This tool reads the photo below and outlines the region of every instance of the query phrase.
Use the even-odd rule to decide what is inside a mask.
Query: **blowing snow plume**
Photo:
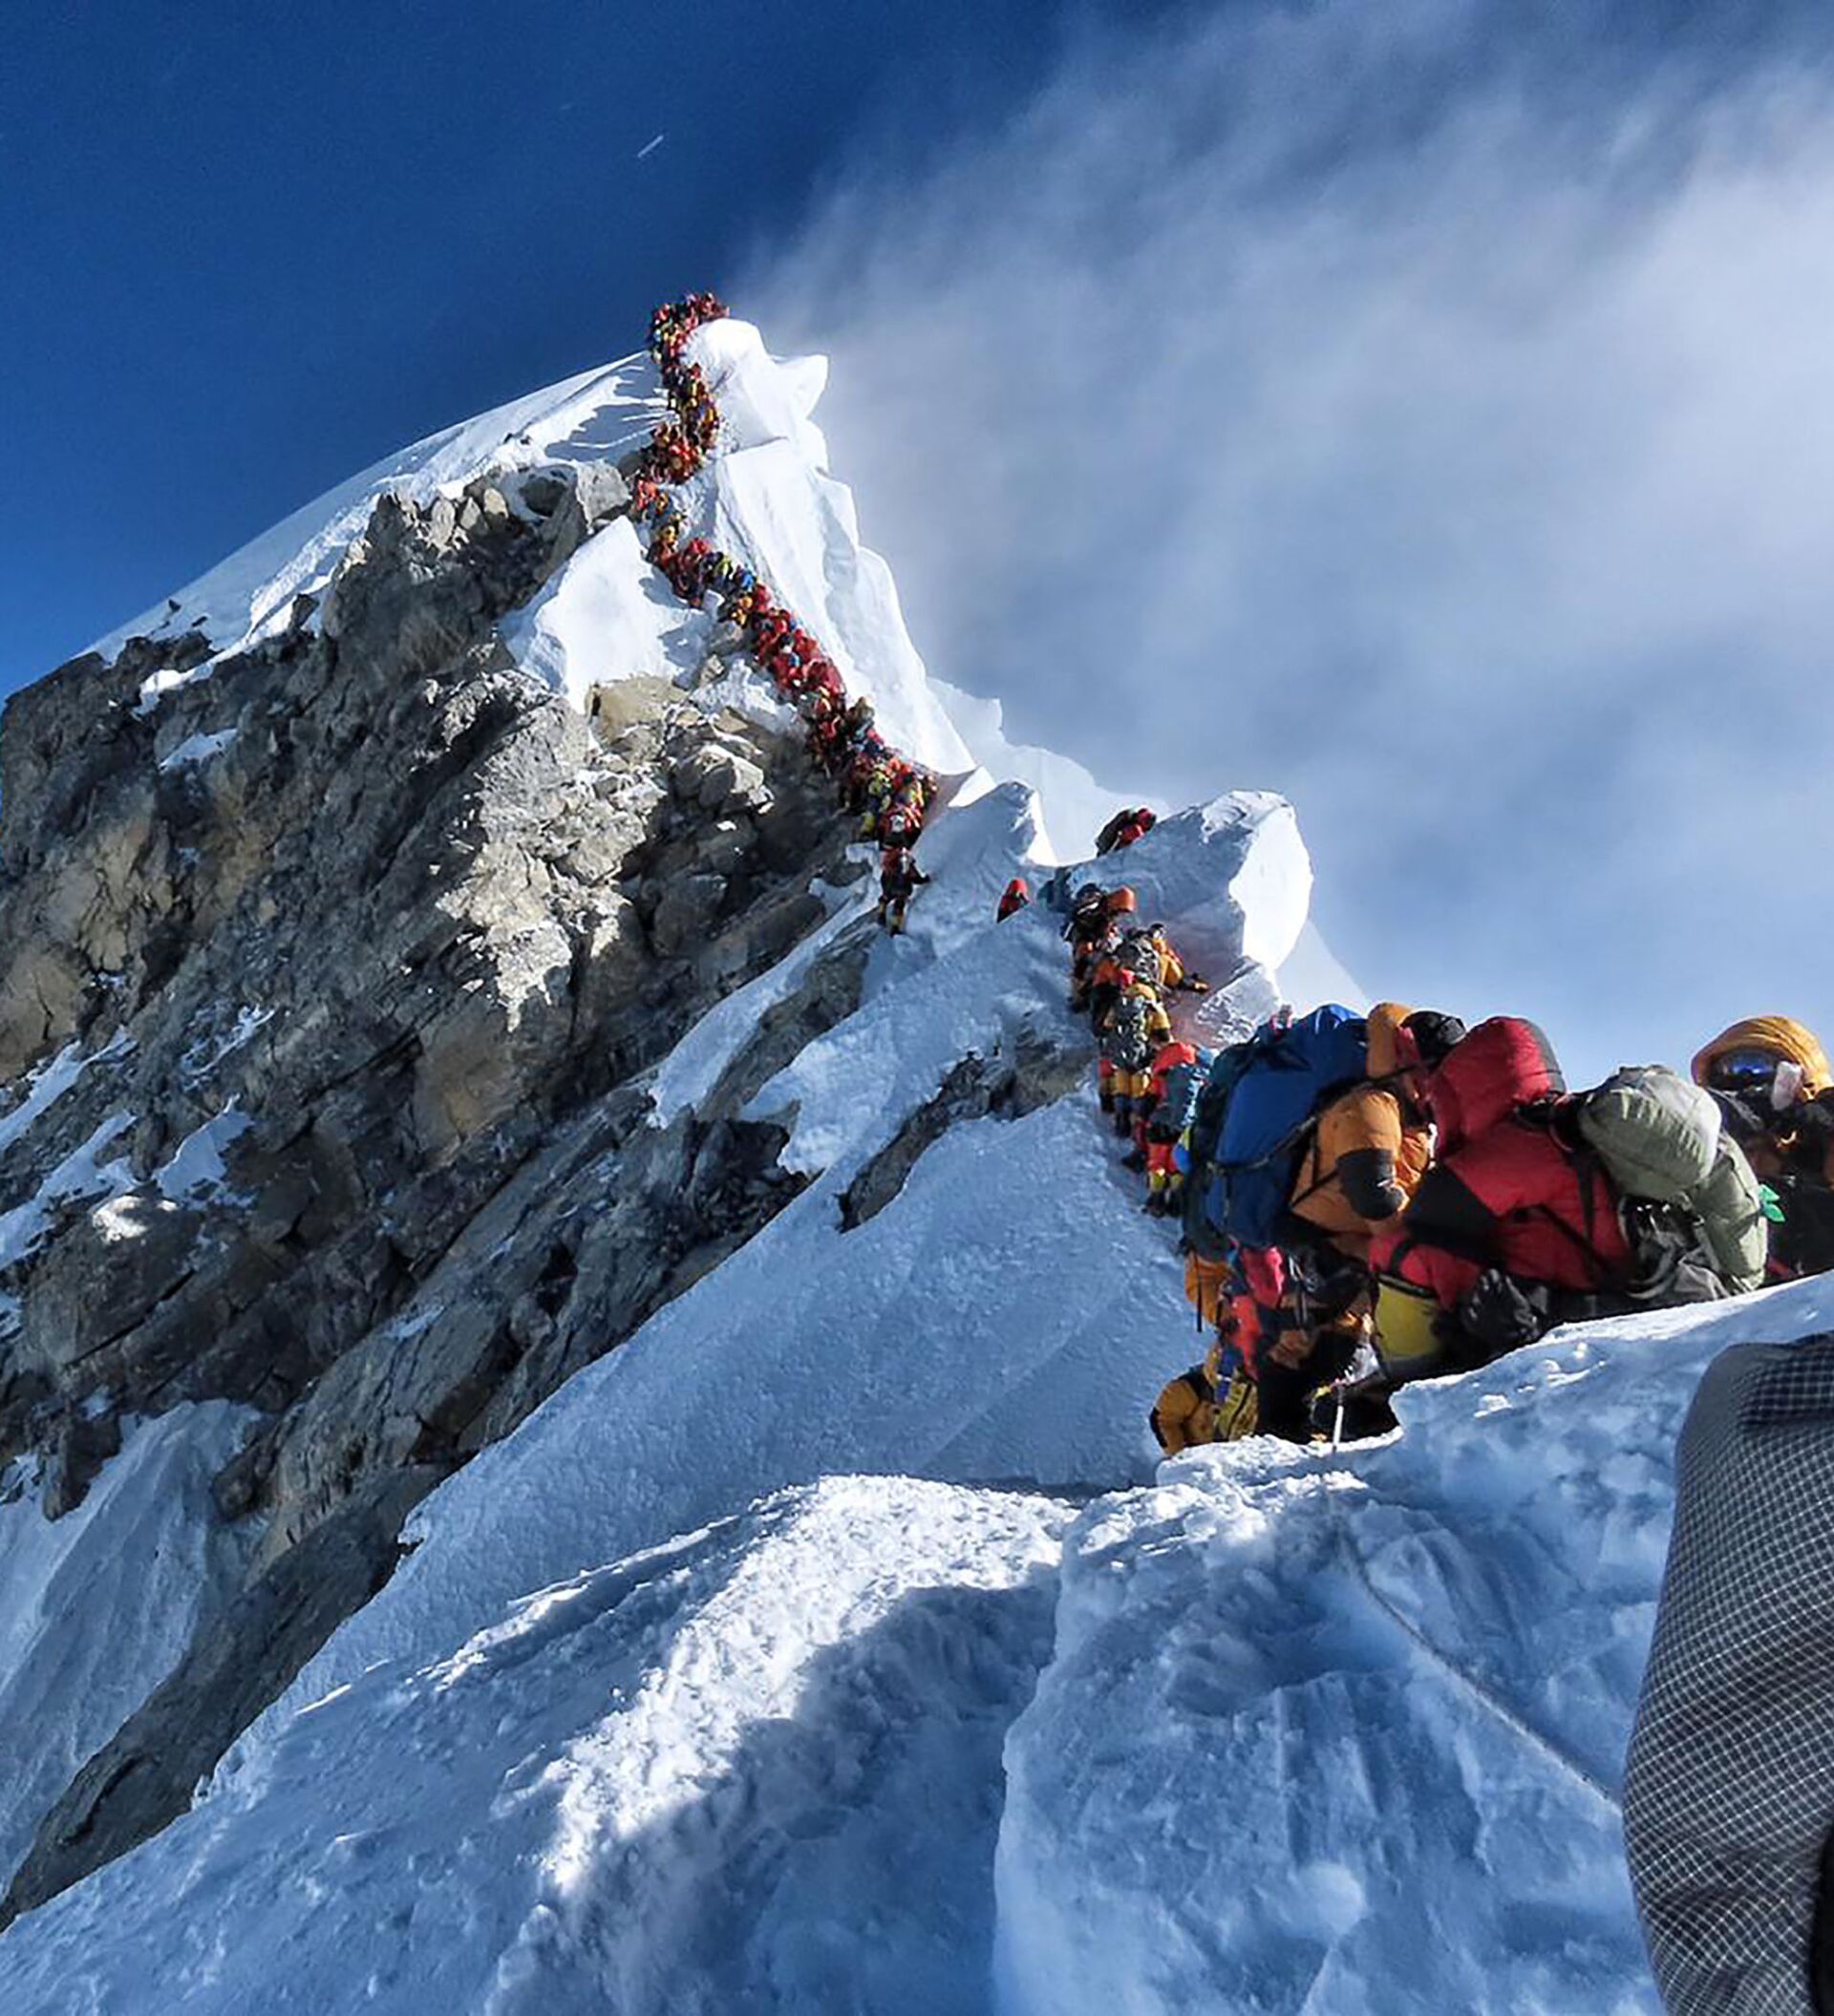
[[[1781,999],[1826,991],[1834,957],[1794,928],[1802,873],[1757,876],[1711,918],[1724,979],[1698,962],[1698,900],[1743,861],[1822,859],[1834,831],[1821,781],[1833,750],[1817,698],[1834,593],[1822,559],[1834,527],[1825,480],[1834,427],[1820,381],[1834,273],[1834,170],[1824,44],[1774,18],[1747,44],[1722,16],[1710,47],[1615,43],[1563,17],[1500,50],[1483,8],[1434,0],[1399,8],[1263,11],[1090,46],[999,134],[904,177],[855,180],[747,287],[775,329],[815,333],[839,358],[827,429],[873,508],[869,535],[895,554],[915,634],[949,677],[1005,698],[1012,732],[1187,798],[1220,773],[1294,798],[1320,865],[1327,934],[1370,983],[1481,1009],[1520,1000],[1524,980],[1581,1075],[1631,1055],[1685,1056],[1705,1029],[1742,1010],[1736,972],[1759,962]]]

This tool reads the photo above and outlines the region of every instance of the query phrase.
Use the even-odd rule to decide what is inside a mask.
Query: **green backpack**
[[[1697,1220],[1703,1243],[1717,1272],[1735,1293],[1761,1284],[1767,1253],[1767,1227],[1758,1183],[1743,1154],[1723,1131],[1718,1106],[1709,1093],[1661,1065],[1623,1068],[1582,1100],[1578,1127],[1623,1198],[1674,1207]]]

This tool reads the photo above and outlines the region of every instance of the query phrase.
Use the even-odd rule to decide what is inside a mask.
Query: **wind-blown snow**
[[[1788,1340],[1834,1322],[1834,1282],[1817,1281],[1737,1303],[1564,1331],[1479,1373],[1409,1389],[1400,1398],[1401,1436],[1328,1457],[1260,1442],[1192,1454],[1162,1466],[1159,1486],[1092,1506],[1067,1546],[1056,1660],[1008,1745],[1009,1795],[999,1852],[1001,1950],[1009,2016],[1153,2016],[1203,2006],[1259,2012],[1478,2010],[1503,2016],[1620,2016],[1659,2010],[1631,1908],[1618,1812],[1622,1767],[1672,1521],[1672,1450],[1698,1376],[1715,1352],[1737,1340]]]
[[[156,1421],[129,1426],[121,1452],[104,1467],[79,1507],[54,1522],[45,1518],[35,1484],[0,1505],[0,1885],[11,1878],[41,1818],[81,1763],[108,1738],[172,1669],[195,1629],[234,1591],[245,1553],[245,1536],[220,1523],[210,1500],[210,1479],[238,1446],[250,1411],[217,1403],[181,1407]],[[33,2004],[9,1992],[0,2003],[21,2012],[58,2006],[50,1999]]]

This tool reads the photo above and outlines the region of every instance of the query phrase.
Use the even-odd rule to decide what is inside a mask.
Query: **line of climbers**
[[[717,437],[720,415],[703,369],[686,357],[687,345],[699,327],[729,314],[726,306],[711,293],[694,293],[654,310],[649,341],[672,415],[653,428],[633,480],[630,510],[635,520],[653,520],[647,554],[680,600],[697,608],[716,595],[719,621],[734,627],[781,700],[795,707],[806,726],[808,754],[836,783],[839,805],[859,818],[859,837],[881,843],[879,921],[894,933],[903,930],[909,898],[928,878],[917,867],[913,852],[938,791],[936,775],[891,747],[875,728],[873,703],[863,695],[850,700],[839,670],[814,636],[756,572],[699,538],[687,538],[687,521],[670,491],[699,474]]]
[[[1388,1395],[1407,1380],[1478,1367],[1566,1322],[1713,1299],[1834,1266],[1834,1072],[1811,1032],[1780,1016],[1738,1022],[1695,1058],[1692,1081],[1659,1065],[1626,1068],[1590,1092],[1570,1093],[1543,1032],[1520,1017],[1494,1017],[1468,1030],[1456,1016],[1384,1004],[1364,1016],[1333,1005],[1297,1018],[1286,1012],[1215,1054],[1179,1038],[1169,1009],[1176,989],[1196,987],[1160,927],[1137,928],[1135,891],[1088,883],[1076,892],[1063,932],[1072,951],[1071,1006],[1089,1013],[1098,1034],[1099,1104],[1147,1179],[1147,1210],[1180,1218],[1188,1298],[1210,1343],[1204,1362],[1167,1383],[1149,1418],[1165,1450],[1260,1432],[1298,1442],[1384,1432],[1395,1425]]]
[[[1168,1451],[1259,1431],[1296,1440],[1386,1431],[1389,1394],[1407,1379],[1481,1365],[1564,1321],[1709,1299],[1834,1266],[1834,1072],[1815,1036],[1784,1017],[1737,1023],[1695,1058],[1693,1083],[1659,1066],[1626,1069],[1593,1091],[1570,1095],[1542,1031],[1521,1018],[1496,1017],[1468,1031],[1456,1017],[1384,1004],[1365,1017],[1335,1006],[1275,1020],[1214,1054],[1177,1035],[1170,997],[1204,989],[1158,925],[1140,926],[1134,890],[1058,882],[1049,894],[1068,900],[1073,1006],[1088,1013],[1098,1041],[1098,1099],[1147,1182],[1147,1210],[1180,1217],[1188,1297],[1211,1341],[1204,1362],[1167,1384],[1150,1418]],[[630,511],[653,523],[647,555],[691,606],[718,596],[718,613],[806,724],[808,751],[882,851],[880,921],[895,933],[925,876],[913,857],[938,780],[887,744],[815,638],[755,572],[687,531],[671,491],[702,469],[721,424],[711,386],[685,350],[695,329],[728,310],[709,293],[657,308],[650,340],[671,411],[638,458]],[[1153,827],[1153,813],[1124,808],[1098,835],[1098,856],[1130,847]],[[1016,877],[998,904],[1002,920],[1031,902]]]

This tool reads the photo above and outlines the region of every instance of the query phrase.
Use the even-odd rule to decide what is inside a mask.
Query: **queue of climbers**
[[[1717,1299],[1834,1266],[1834,1072],[1815,1036],[1781,1016],[1738,1022],[1696,1055],[1689,1079],[1659,1065],[1624,1069],[1589,1092],[1569,1093],[1545,1034],[1522,1018],[1494,1017],[1469,1029],[1455,1016],[1385,1003],[1362,1016],[1336,1006],[1277,1018],[1204,1063],[1157,1131],[1184,1119],[1168,1186],[1180,1204],[1187,1296],[1209,1344],[1205,1359],[1166,1384],[1148,1418],[1166,1451],[1263,1432],[1295,1442],[1382,1432],[1394,1425],[1388,1396],[1407,1380],[1478,1367],[1566,1322]],[[1125,902],[1123,891],[1079,893],[1085,918]],[[1092,991],[1073,956],[1073,1001]]]
[[[755,571],[687,531],[687,521],[670,491],[698,475],[714,444],[720,422],[704,369],[686,355],[694,331],[730,312],[718,298],[703,291],[655,309],[649,341],[672,416],[656,425],[638,459],[631,484],[630,516],[650,525],[647,555],[681,601],[699,608],[714,596],[720,623],[731,626],[783,702],[796,708],[805,727],[810,758],[835,782],[839,806],[859,820],[858,837],[882,846],[880,921],[893,933],[903,930],[910,896],[929,879],[916,865],[913,853],[938,792],[937,776],[891,747],[876,727],[872,703],[865,696],[849,697],[840,671],[815,637]]]
[[[1570,1094],[1544,1034],[1520,1017],[1495,1017],[1469,1029],[1454,1016],[1384,1003],[1365,1016],[1336,1006],[1272,1019],[1246,1040],[1212,1052],[1181,1036],[1173,1014],[1179,993],[1206,991],[1158,923],[1141,923],[1135,890],[1088,882],[1071,894],[1061,870],[1046,900],[1068,910],[1072,1007],[1089,1017],[1098,1046],[1098,1099],[1146,1187],[1145,1209],[1180,1221],[1187,1297],[1208,1343],[1204,1360],[1167,1384],[1149,1418],[1166,1450],[1260,1432],[1297,1441],[1387,1430],[1389,1393],[1409,1379],[1479,1366],[1568,1320],[1716,1298],[1834,1266],[1834,1071],[1814,1034],[1784,1017],[1736,1023],[1695,1057],[1691,1081],[1658,1066],[1621,1071],[1593,1091]],[[630,513],[651,526],[647,554],[683,602],[716,611],[806,728],[807,749],[865,838],[881,845],[879,921],[897,933],[926,876],[913,854],[937,794],[937,778],[889,746],[817,639],[756,572],[688,531],[672,491],[700,473],[721,425],[712,387],[686,349],[696,329],[729,311],[705,292],[657,308],[649,341],[671,412],[635,460]],[[1153,829],[1151,807],[1124,807],[1097,835],[1098,857],[1125,851]],[[996,906],[1002,922],[1031,903],[1030,887],[1014,877]]]

